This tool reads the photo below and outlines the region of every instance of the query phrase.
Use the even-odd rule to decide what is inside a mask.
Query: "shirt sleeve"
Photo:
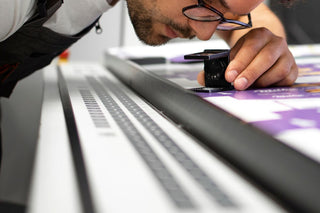
[[[6,39],[12,35],[14,33],[31,17],[34,12],[36,8],[36,0],[0,0],[0,5],[1,3],[0,10],[0,42]]]

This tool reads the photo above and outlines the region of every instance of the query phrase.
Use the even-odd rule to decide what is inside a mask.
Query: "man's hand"
[[[285,39],[275,35],[265,28],[257,28],[250,31],[239,40],[231,50],[230,57],[230,63],[226,71],[226,80],[230,82],[234,82],[234,87],[238,90],[243,90],[252,85],[259,87],[264,87],[272,85],[279,86],[285,86],[293,84],[297,77],[298,73],[298,68],[292,55],[289,50]]]
[[[286,41],[284,38],[276,36],[266,28],[257,28],[250,31],[239,39],[238,41],[231,50],[230,55],[230,63],[226,71],[225,77],[228,82],[233,82],[236,90],[244,90],[252,85],[256,87],[265,87],[273,85],[276,86],[287,86],[293,84],[297,77],[298,73],[298,68],[292,55],[288,48]],[[204,85],[204,74],[202,71],[198,76],[198,80],[200,84]]]

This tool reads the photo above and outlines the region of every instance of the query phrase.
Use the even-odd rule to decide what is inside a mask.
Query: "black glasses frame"
[[[248,23],[245,23],[237,20],[229,19],[225,18],[223,14],[219,11],[210,5],[206,3],[202,0],[198,0],[198,4],[192,5],[185,7],[182,9],[182,13],[188,18],[192,20],[203,22],[210,22],[219,21],[219,24],[230,23],[238,25],[240,25],[229,29],[221,27],[220,28],[218,24],[217,30],[238,30],[242,29],[251,28],[252,27],[251,14],[247,14],[248,18]],[[205,8],[215,13],[219,16],[216,20],[210,19],[205,19],[201,18],[197,19],[198,18],[191,17],[186,14],[186,11],[191,9],[195,9],[196,8]]]

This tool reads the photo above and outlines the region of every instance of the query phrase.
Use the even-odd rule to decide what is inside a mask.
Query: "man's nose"
[[[209,40],[212,36],[214,32],[215,32],[217,27],[219,23],[219,21],[211,22],[203,22],[191,20],[189,18],[189,25],[195,33],[198,39],[203,40]]]

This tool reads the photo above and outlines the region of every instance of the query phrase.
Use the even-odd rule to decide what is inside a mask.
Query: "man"
[[[226,79],[230,82],[234,82],[234,87],[239,90],[247,89],[252,84],[263,87],[271,85],[283,86],[292,84],[295,80],[297,76],[297,67],[291,54],[287,46],[284,29],[279,21],[271,11],[263,4],[261,4],[262,0],[212,0],[198,1],[194,0],[168,1],[127,0],[131,19],[137,34],[145,43],[153,45],[164,43],[170,39],[168,38],[181,37],[190,38],[195,36],[202,40],[208,40],[219,27],[227,24],[223,19],[239,20],[247,23],[250,11],[254,29],[246,28],[248,29],[226,31],[223,29],[216,32],[232,47],[231,54],[231,62],[226,71]],[[198,77],[199,84],[204,84],[204,74],[202,71]],[[188,10],[184,10],[184,16],[180,11],[189,6]],[[219,17],[214,21],[214,16]]]
[[[284,29],[277,17],[260,0],[132,0],[127,0],[130,17],[138,37],[147,44],[154,45],[163,44],[175,37],[190,38],[197,37],[202,40],[209,40],[215,31],[231,46],[231,61],[226,71],[226,80],[234,83],[234,87],[239,90],[247,89],[251,85],[264,87],[271,85],[283,86],[292,84],[297,77],[297,66],[287,46]],[[115,4],[116,0],[68,0],[61,4],[61,0],[26,0],[22,1],[2,0],[2,6],[0,12],[0,95],[9,97],[18,80],[23,78],[38,69],[48,64],[55,57],[90,30],[100,15],[108,10],[110,6]],[[203,72],[198,75],[198,82],[203,84],[204,77]]]

